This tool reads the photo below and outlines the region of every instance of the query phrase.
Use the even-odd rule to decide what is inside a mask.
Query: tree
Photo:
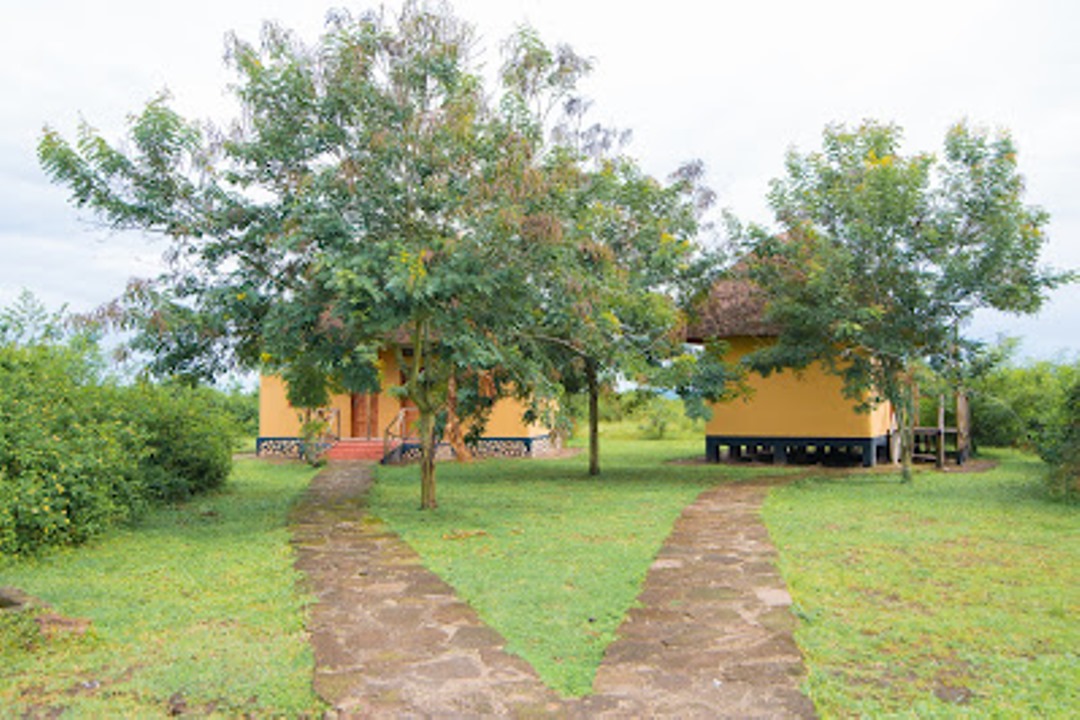
[[[903,478],[910,479],[913,422],[912,403],[915,368],[920,361],[946,367],[964,342],[960,331],[979,307],[1027,314],[1039,308],[1049,290],[1071,279],[1070,275],[1043,268],[1038,263],[1048,216],[1042,209],[1022,203],[1024,184],[1017,168],[1017,151],[1007,132],[992,136],[959,123],[947,133],[942,162],[928,154],[900,155],[901,130],[896,126],[867,122],[852,131],[842,126],[826,127],[822,152],[787,154],[786,177],[773,181],[768,198],[779,228],[775,233],[755,225],[744,231],[737,227],[751,276],[769,296],[768,315],[782,330],[776,344],[755,354],[754,365],[764,372],[821,361],[843,377],[846,392],[870,405],[888,399],[897,410],[901,431]]]
[[[682,345],[680,304],[688,294],[694,272],[709,264],[700,262],[703,252],[697,241],[700,214],[711,204],[714,195],[702,185],[703,167],[699,162],[685,164],[665,185],[644,172],[632,158],[621,152],[630,134],[596,124],[585,126],[589,103],[572,94],[566,79],[588,70],[588,64],[565,49],[553,53],[527,33],[510,46],[518,70],[513,79],[523,88],[557,87],[563,110],[551,132],[553,141],[545,157],[546,195],[538,200],[532,231],[548,240],[539,245],[534,282],[539,290],[536,311],[519,336],[524,352],[547,367],[548,377],[567,393],[585,392],[588,398],[589,474],[599,474],[599,396],[602,385],[621,375],[639,381],[655,378],[662,369],[667,379],[695,365],[695,356],[686,353]],[[555,108],[551,105],[534,107],[535,115],[546,118]],[[686,372],[679,375],[684,391],[692,387]]]
[[[1057,402],[1051,426],[1044,431],[1039,448],[1040,455],[1050,465],[1047,479],[1048,489],[1052,497],[1066,501],[1075,502],[1080,498],[1080,382],[1076,382],[1069,387],[1064,397]]]
[[[231,37],[226,58],[240,78],[235,90],[243,118],[227,131],[188,122],[169,109],[166,97],[156,99],[132,122],[130,151],[117,150],[86,125],[73,146],[47,128],[39,145],[40,160],[51,178],[72,188],[74,203],[89,208],[114,227],[155,231],[168,237],[170,269],[153,282],[136,284],[128,294],[127,317],[138,318],[143,345],[154,350],[160,370],[206,377],[233,365],[271,367],[287,377],[322,380],[305,386],[303,405],[318,401],[327,384],[353,391],[369,390],[378,379],[377,350],[387,348],[395,352],[404,376],[404,392],[420,412],[422,508],[435,508],[435,450],[437,418],[447,407],[451,377],[462,383],[498,369],[507,378],[529,378],[525,358],[512,343],[522,309],[535,306],[530,278],[537,241],[529,232],[532,200],[544,183],[536,158],[541,140],[532,107],[576,78],[570,67],[557,87],[508,85],[491,97],[473,57],[473,31],[443,7],[408,2],[399,16],[332,14],[320,43],[310,48],[273,23],[265,26],[258,46]],[[502,77],[515,78],[513,60]],[[496,390],[509,392],[509,382],[495,383]]]

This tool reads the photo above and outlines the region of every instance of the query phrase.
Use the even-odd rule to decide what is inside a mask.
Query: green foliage
[[[0,554],[31,554],[48,546],[80,543],[112,526],[136,519],[151,503],[177,500],[219,486],[229,473],[234,426],[221,408],[217,392],[184,387],[120,386],[101,377],[98,353],[91,340],[81,335],[69,340],[56,333],[29,335],[30,344],[0,343]]]
[[[697,240],[700,215],[711,202],[711,192],[702,186],[703,165],[689,162],[664,183],[644,172],[633,158],[616,152],[622,148],[618,132],[597,125],[582,131],[585,102],[567,104],[567,116],[557,135],[562,145],[548,156],[550,184],[540,219],[558,230],[556,237],[537,245],[540,271],[531,279],[539,288],[530,324],[521,336],[522,351],[539,360],[549,379],[569,394],[583,392],[595,398],[619,376],[688,393],[703,386],[689,382],[691,372],[674,381],[669,366],[683,360],[695,366],[697,357],[685,354],[680,334],[681,306],[694,291],[695,272],[704,253]],[[590,474],[599,474],[598,454],[591,446]],[[593,431],[600,420],[599,412],[588,420]]]
[[[1080,380],[1076,380],[1057,404],[1057,413],[1042,436],[1040,453],[1050,466],[1048,477],[1048,488],[1053,497],[1073,502],[1080,500]]]
[[[328,445],[327,433],[329,428],[329,422],[320,414],[309,413],[301,417],[301,437],[302,441],[301,452],[301,458],[310,465],[317,466],[325,465],[325,460],[322,456],[324,450]]]
[[[1080,546],[1076,543],[1077,509],[1048,502],[1041,485],[1045,467],[1037,458],[1015,452],[993,452],[1001,467],[985,472],[935,474],[914,486],[885,482],[879,473],[813,477],[772,491],[762,513],[780,555],[780,566],[801,621],[795,635],[810,671],[805,686],[821,717],[1076,717],[1080,709],[1077,678],[1080,625],[1075,620],[1080,601]]]
[[[619,392],[612,388],[601,388],[599,399],[599,418],[602,423],[620,422],[634,415],[648,402],[650,394],[636,391]],[[579,397],[577,399],[575,416],[579,418],[586,418],[586,412],[584,399]]]
[[[649,439],[663,440],[665,436],[685,415],[680,403],[675,400],[654,395],[649,401],[642,413],[644,422],[639,426]]]
[[[88,378],[82,356],[68,347],[31,346],[27,347],[0,346],[0,553],[30,553],[45,546],[81,542],[110,526],[133,518],[144,507],[146,498],[138,481],[140,467],[147,453],[139,429],[126,423],[116,388],[98,385]]]
[[[212,396],[214,404],[226,413],[237,434],[247,436],[258,435],[259,408],[258,392],[245,390],[237,384],[216,392]]]
[[[1003,364],[991,369],[971,383],[972,432],[976,443],[982,446],[1038,448],[1048,430],[1062,426],[1063,422],[1061,415],[1069,389],[1080,379],[1080,365],[1073,363],[1058,363],[1047,361],[1040,361],[1031,364],[1019,365]]]
[[[152,354],[156,373],[193,379],[212,377],[236,365],[279,371],[289,382],[295,407],[320,408],[329,385],[364,392],[378,380],[377,350],[397,352],[405,393],[418,409],[423,447],[424,503],[434,504],[434,417],[447,408],[449,382],[499,368],[508,378],[498,388],[523,393],[537,385],[533,358],[520,350],[518,331],[540,305],[533,276],[558,269],[546,264],[548,246],[562,238],[544,207],[552,181],[545,175],[543,111],[567,95],[589,64],[564,48],[553,54],[528,30],[509,43],[498,86],[490,88],[475,53],[473,30],[443,5],[407,1],[399,12],[332,13],[320,40],[308,45],[282,27],[267,23],[257,44],[230,36],[227,55],[243,117],[227,133],[183,120],[159,97],[131,120],[129,146],[122,151],[85,125],[73,143],[48,128],[37,147],[42,166],[53,180],[70,188],[73,202],[117,227],[157,231],[171,239],[168,257],[184,257],[154,281],[135,283],[110,314],[138,332],[137,347]],[[642,192],[651,186],[636,170],[625,191]]]
[[[301,464],[270,464],[251,460],[238,463],[224,491],[189,502],[150,510],[134,530],[118,530],[89,545],[37,558],[0,558],[0,578],[51,604],[53,612],[92,621],[92,635],[79,641],[39,640],[30,617],[15,619],[4,629],[7,613],[0,613],[0,716],[34,717],[46,714],[79,717],[167,717],[170,713],[170,698],[181,697],[192,715],[216,717],[319,717],[324,709],[312,690],[313,658],[304,627],[307,598],[301,594],[287,527],[287,514],[313,473]]]
[[[1048,217],[1042,209],[1023,204],[1024,181],[1017,168],[1016,149],[1008,133],[994,135],[960,124],[948,131],[942,161],[928,154],[901,155],[901,131],[897,126],[868,122],[853,130],[838,125],[825,128],[822,151],[803,154],[793,151],[787,156],[787,177],[773,181],[768,198],[779,225],[777,233],[755,226],[745,233],[733,226],[744,242],[749,274],[769,297],[769,319],[782,329],[777,343],[751,357],[757,369],[767,373],[785,367],[801,368],[818,359],[843,376],[846,391],[855,400],[889,399],[897,411],[902,429],[905,477],[909,477],[914,374],[919,363],[949,369],[963,346],[960,330],[978,308],[990,307],[1010,312],[1034,312],[1052,288],[1072,280],[1072,275],[1048,270],[1038,263]]]
[[[600,393],[599,411],[600,425],[599,430],[602,437],[622,440],[637,439],[687,439],[701,436],[704,431],[700,418],[691,417],[684,401],[666,396],[652,390],[642,389],[619,392],[605,387]],[[571,418],[575,437],[580,438],[582,426],[587,422],[587,410],[584,396],[574,395],[569,397],[564,409]]]
[[[141,384],[124,390],[127,420],[140,429],[147,452],[140,468],[139,479],[149,500],[157,502],[176,502],[221,486],[231,470],[233,441],[238,431],[232,420],[222,409],[218,392],[210,389],[171,385],[159,386]]]

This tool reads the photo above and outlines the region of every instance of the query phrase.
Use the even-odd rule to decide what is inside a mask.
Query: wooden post
[[[945,429],[945,394],[940,394],[938,402],[937,433],[936,462],[936,467],[940,470],[945,468],[945,461],[946,455],[945,440],[946,436]]]
[[[959,388],[956,395],[957,452],[958,458],[958,464],[963,464],[966,460],[970,452],[970,409],[966,393],[963,388]]]
[[[911,408],[912,416],[911,423],[912,427],[919,427],[921,423],[920,394],[920,389],[917,383],[912,380],[911,383]]]

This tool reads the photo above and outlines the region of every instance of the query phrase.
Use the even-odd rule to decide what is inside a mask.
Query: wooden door
[[[352,407],[352,429],[351,436],[357,438],[379,438],[378,399],[378,394],[363,394],[355,393],[351,395]]]

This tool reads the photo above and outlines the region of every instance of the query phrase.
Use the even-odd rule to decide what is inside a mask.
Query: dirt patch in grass
[[[982,458],[970,458],[962,465],[949,464],[944,471],[952,473],[981,473],[990,471],[998,467],[999,463],[998,460]]]

